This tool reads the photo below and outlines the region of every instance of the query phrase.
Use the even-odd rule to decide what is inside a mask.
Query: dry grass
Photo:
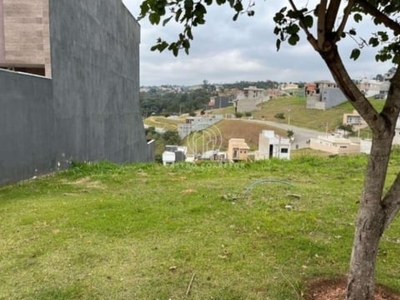
[[[287,134],[285,130],[280,129],[259,123],[254,123],[248,122],[244,120],[232,119],[224,119],[204,131],[205,139],[197,138],[197,136],[203,135],[203,132],[194,133],[188,138],[184,141],[187,144],[191,144],[195,139],[198,143],[209,144],[207,139],[218,139],[218,142],[216,143],[222,151],[227,150],[228,146],[229,139],[234,138],[244,138],[252,151],[258,149],[259,134],[260,134],[262,130],[274,130],[278,134],[282,136],[286,136]],[[198,150],[199,149],[203,148],[199,145],[197,145]]]

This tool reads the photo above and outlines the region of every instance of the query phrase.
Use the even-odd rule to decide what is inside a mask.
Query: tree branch
[[[306,34],[308,42],[310,43],[317,52],[319,51],[318,47],[318,43],[314,36],[312,35],[305,24],[303,23],[301,19],[299,21],[302,29],[303,29]],[[293,10],[297,12],[298,12],[298,10],[293,0],[289,0],[289,2],[291,5]]]
[[[341,2],[341,0],[331,0],[327,11],[325,23],[325,30],[328,32],[332,32],[337,16],[338,12]]]
[[[385,25],[386,27],[391,29],[396,36],[400,34],[400,25],[399,23],[394,21],[389,17],[385,14],[383,13],[376,7],[366,0],[355,0],[355,3],[361,7],[364,11],[366,13],[372,16],[376,19],[376,21]]]
[[[348,4],[344,10],[344,15],[340,24],[337,31],[335,41],[338,41],[341,37],[343,33],[349,17],[353,8],[354,4],[354,0],[349,0],[348,3]]]
[[[318,16],[317,35],[318,45],[319,49],[323,49],[323,47],[325,43],[325,20],[326,12],[327,0],[321,0],[318,10]]]
[[[329,51],[321,51],[319,52],[340,88],[344,94],[350,101],[353,106],[367,123],[375,135],[376,134],[384,133],[387,128],[385,120],[375,109],[368,100],[357,87],[350,77],[344,65],[338,52],[337,45],[332,43]]]
[[[396,124],[400,109],[400,68],[397,68],[395,73],[393,77],[391,78],[390,82],[391,82],[387,99],[386,98],[385,104],[382,110],[381,114],[388,122],[389,126],[391,126],[391,130],[393,131],[396,125]]]
[[[396,178],[389,190],[384,197],[382,201],[382,206],[384,210],[385,214],[385,220],[384,229],[386,229],[391,223],[400,209],[400,173],[399,173]]]

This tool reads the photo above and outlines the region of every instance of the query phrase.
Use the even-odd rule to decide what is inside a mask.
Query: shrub
[[[236,112],[235,115],[236,118],[242,118],[243,114],[244,113],[238,112]]]
[[[277,113],[277,115],[276,113],[274,117],[278,119],[285,119],[285,117],[284,113]]]

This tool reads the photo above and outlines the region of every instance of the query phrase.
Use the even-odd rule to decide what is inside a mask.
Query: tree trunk
[[[382,194],[386,176],[388,164],[390,156],[393,134],[388,133],[389,136],[382,138],[374,138],[367,168],[363,192],[360,201],[360,205],[350,264],[350,269],[348,277],[348,282],[346,300],[370,300],[374,299],[374,288],[375,268],[380,238],[385,228],[386,215],[382,203]]]

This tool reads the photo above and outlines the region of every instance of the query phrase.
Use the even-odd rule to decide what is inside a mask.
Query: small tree
[[[190,113],[189,111],[189,116],[194,117],[196,116],[196,113],[192,111]]]
[[[162,137],[163,139],[166,144],[171,145],[178,145],[181,143],[181,139],[177,131],[169,130],[162,135]]]
[[[285,119],[285,117],[284,113],[278,113],[273,116],[277,119],[283,119],[281,120]]]
[[[236,118],[242,118],[243,117],[243,113],[239,112],[236,112],[235,115]]]
[[[292,130],[287,130],[287,137],[290,138],[288,139],[292,141],[294,137],[294,131]]]

